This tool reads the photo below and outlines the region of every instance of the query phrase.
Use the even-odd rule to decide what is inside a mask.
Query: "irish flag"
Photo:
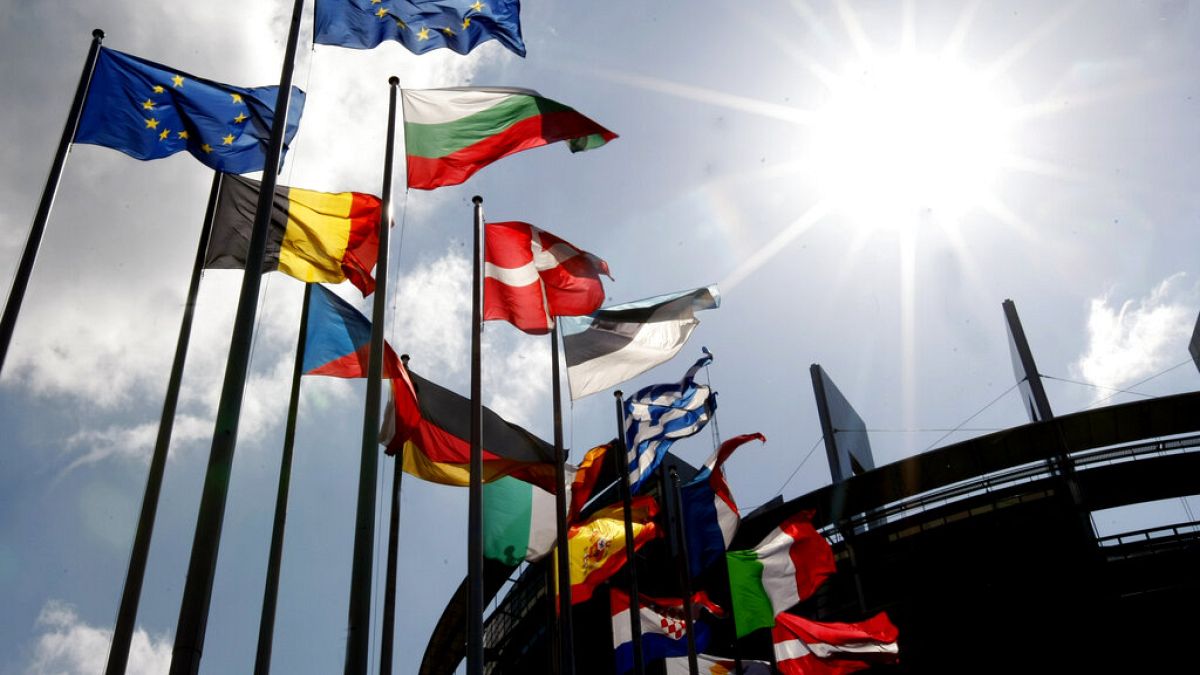
[[[560,141],[567,141],[571,152],[579,152],[601,146],[618,136],[569,107],[544,97],[532,90],[505,88],[449,88],[424,90],[402,90],[402,97],[409,187],[428,190],[462,183],[481,168],[510,154]]]
[[[822,623],[785,613],[779,615],[772,633],[778,670],[782,675],[840,675],[866,669],[876,664],[895,663],[898,659],[898,631],[884,612],[860,623]]]
[[[837,570],[830,546],[811,524],[812,511],[803,511],[782,522],[753,550],[731,551],[727,553],[728,569],[737,636],[742,637],[760,628],[769,628],[775,625],[775,617],[811,596],[827,578]]]

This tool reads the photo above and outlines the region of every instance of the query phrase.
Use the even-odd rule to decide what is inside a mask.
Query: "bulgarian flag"
[[[760,628],[774,627],[777,616],[812,595],[825,579],[837,570],[830,546],[811,524],[813,512],[805,510],[787,519],[776,528],[753,550],[731,551],[726,554],[737,636],[742,637]]]
[[[877,664],[895,663],[898,659],[898,630],[883,612],[866,621],[858,623],[823,623],[784,613],[778,616],[772,634],[778,670],[783,675],[840,675],[865,669]]]
[[[462,183],[481,168],[510,154],[560,141],[567,141],[572,153],[599,147],[618,136],[569,107],[544,97],[532,90],[507,88],[449,88],[423,90],[402,90],[403,111],[409,187],[428,190]]]

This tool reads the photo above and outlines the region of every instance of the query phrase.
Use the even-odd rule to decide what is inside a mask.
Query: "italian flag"
[[[760,628],[770,628],[775,625],[777,616],[811,596],[827,578],[837,570],[830,546],[811,524],[813,512],[805,510],[786,520],[771,532],[755,549],[727,552],[727,558],[737,637],[742,637]]]
[[[425,90],[402,90],[402,98],[409,187],[426,190],[462,183],[481,168],[510,154],[560,141],[567,141],[572,152],[579,152],[601,146],[618,136],[569,107],[544,97],[532,90],[505,88],[449,88]]]
[[[898,631],[884,612],[860,623],[823,623],[785,613],[779,615],[772,634],[776,659],[780,675],[840,675],[866,669],[876,664],[895,663],[898,659]]]

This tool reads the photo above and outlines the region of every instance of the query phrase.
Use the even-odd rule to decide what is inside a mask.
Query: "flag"
[[[568,551],[571,585],[572,604],[584,602],[591,598],[597,586],[613,575],[625,564],[627,557],[624,524],[624,509],[620,503],[597,511],[591,518],[568,529]],[[653,498],[644,494],[633,498],[632,513],[634,544],[635,551],[659,534],[653,519],[659,510]]]
[[[462,183],[481,168],[510,154],[559,141],[567,141],[572,153],[599,147],[617,136],[569,107],[546,98],[531,90],[504,88],[448,88],[421,90],[402,90],[403,109],[408,173],[408,187],[427,190]]]
[[[609,275],[607,263],[599,258],[578,248],[550,233],[522,222],[487,223],[485,241],[484,320],[506,320],[527,334],[547,334],[554,325],[554,317],[585,315],[594,312],[605,300],[600,274]]]
[[[278,91],[278,86],[244,88],[210,81],[115,50],[101,48],[73,142],[109,147],[141,160],[159,159],[186,150],[205,165],[217,171],[244,173],[264,170]],[[305,100],[304,91],[292,87],[284,143],[285,152],[297,132]]]
[[[587,317],[565,317],[560,320],[567,371],[572,401],[624,382],[674,357],[686,342],[699,322],[693,314],[697,311],[719,307],[720,297],[716,285],[604,308]]]
[[[738,672],[735,668],[735,660],[722,658],[698,653],[697,658],[700,675],[733,675]],[[762,661],[742,659],[741,675],[771,675],[772,673],[769,663]],[[666,675],[690,675],[690,665],[687,657],[673,657],[665,660],[666,670]]]
[[[419,376],[406,368],[408,379],[392,378],[392,399],[381,430],[381,440],[390,455],[404,447],[403,470],[431,482],[459,486],[469,486],[470,432],[470,400]],[[556,489],[553,446],[517,425],[510,423],[485,406],[483,410],[482,444],[484,483],[508,474],[552,492]]]
[[[708,386],[695,384],[694,378],[699,369],[709,364],[714,357],[704,348],[704,356],[695,362],[678,383],[646,386],[624,402],[625,425],[624,429],[631,490],[636,492],[644,479],[652,473],[675,440],[696,434],[705,426],[717,407],[716,396]]]
[[[510,565],[516,565],[523,561],[536,561],[551,551],[556,543],[555,495],[528,483],[509,476],[504,476],[482,486],[484,556]]]
[[[606,471],[607,465],[606,461],[608,451],[617,442],[614,440],[589,450],[574,471],[570,486],[567,518],[569,523],[577,520],[584,506],[592,496],[596,485]]]
[[[832,548],[811,524],[812,511],[802,511],[786,520],[765,537],[755,549],[727,552],[729,581],[733,605],[737,636],[742,637],[760,628],[772,628],[778,615],[811,596],[829,575],[836,571]]]
[[[772,634],[776,659],[781,675],[839,675],[859,671],[880,663],[894,663],[898,661],[898,631],[884,612],[860,623],[821,623],[783,612],[778,616]]]
[[[642,641],[642,651],[645,663],[674,656],[686,655],[688,651],[684,603],[681,598],[659,599],[639,594],[639,613]],[[612,630],[616,663],[616,671],[619,675],[633,670],[634,660],[630,614],[630,596],[617,588],[610,588],[610,603],[612,619]],[[703,608],[719,616],[724,612],[712,604],[703,593],[698,593],[693,600],[693,627],[697,652],[707,648],[710,638],[710,628],[697,618],[698,611]]]
[[[691,576],[699,576],[704,569],[722,558],[738,527],[740,520],[738,509],[726,482],[722,466],[726,459],[740,446],[752,440],[767,441],[761,432],[734,437],[725,441],[705,463],[692,481],[682,487],[680,491],[684,530],[686,536],[689,567]]]
[[[387,39],[398,41],[411,52],[418,54],[444,47],[465,55],[482,42],[496,40],[513,52],[523,57],[526,53],[521,33],[518,0],[412,0],[316,0],[314,43],[361,49],[372,49]]]
[[[318,284],[313,287],[308,306],[309,318],[307,325],[302,373],[306,375],[321,375],[345,378],[365,378],[368,367],[371,336],[371,322],[351,305],[331,291]],[[382,374],[384,378],[406,378],[404,368],[391,347],[385,342],[384,366]]]
[[[273,204],[266,251],[262,272],[277,270],[307,283],[339,283],[349,279],[366,297],[375,289],[371,272],[378,254],[378,230],[382,207],[379,197],[357,192],[325,193],[278,185]],[[208,269],[244,269],[261,187],[260,182],[234,175],[226,175],[222,178],[205,265]]]

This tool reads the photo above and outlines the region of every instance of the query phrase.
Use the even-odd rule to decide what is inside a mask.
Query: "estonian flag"
[[[620,384],[672,358],[679,352],[699,323],[694,312],[720,307],[720,297],[717,287],[713,285],[604,308],[586,317],[561,317],[560,322],[572,401]]]

